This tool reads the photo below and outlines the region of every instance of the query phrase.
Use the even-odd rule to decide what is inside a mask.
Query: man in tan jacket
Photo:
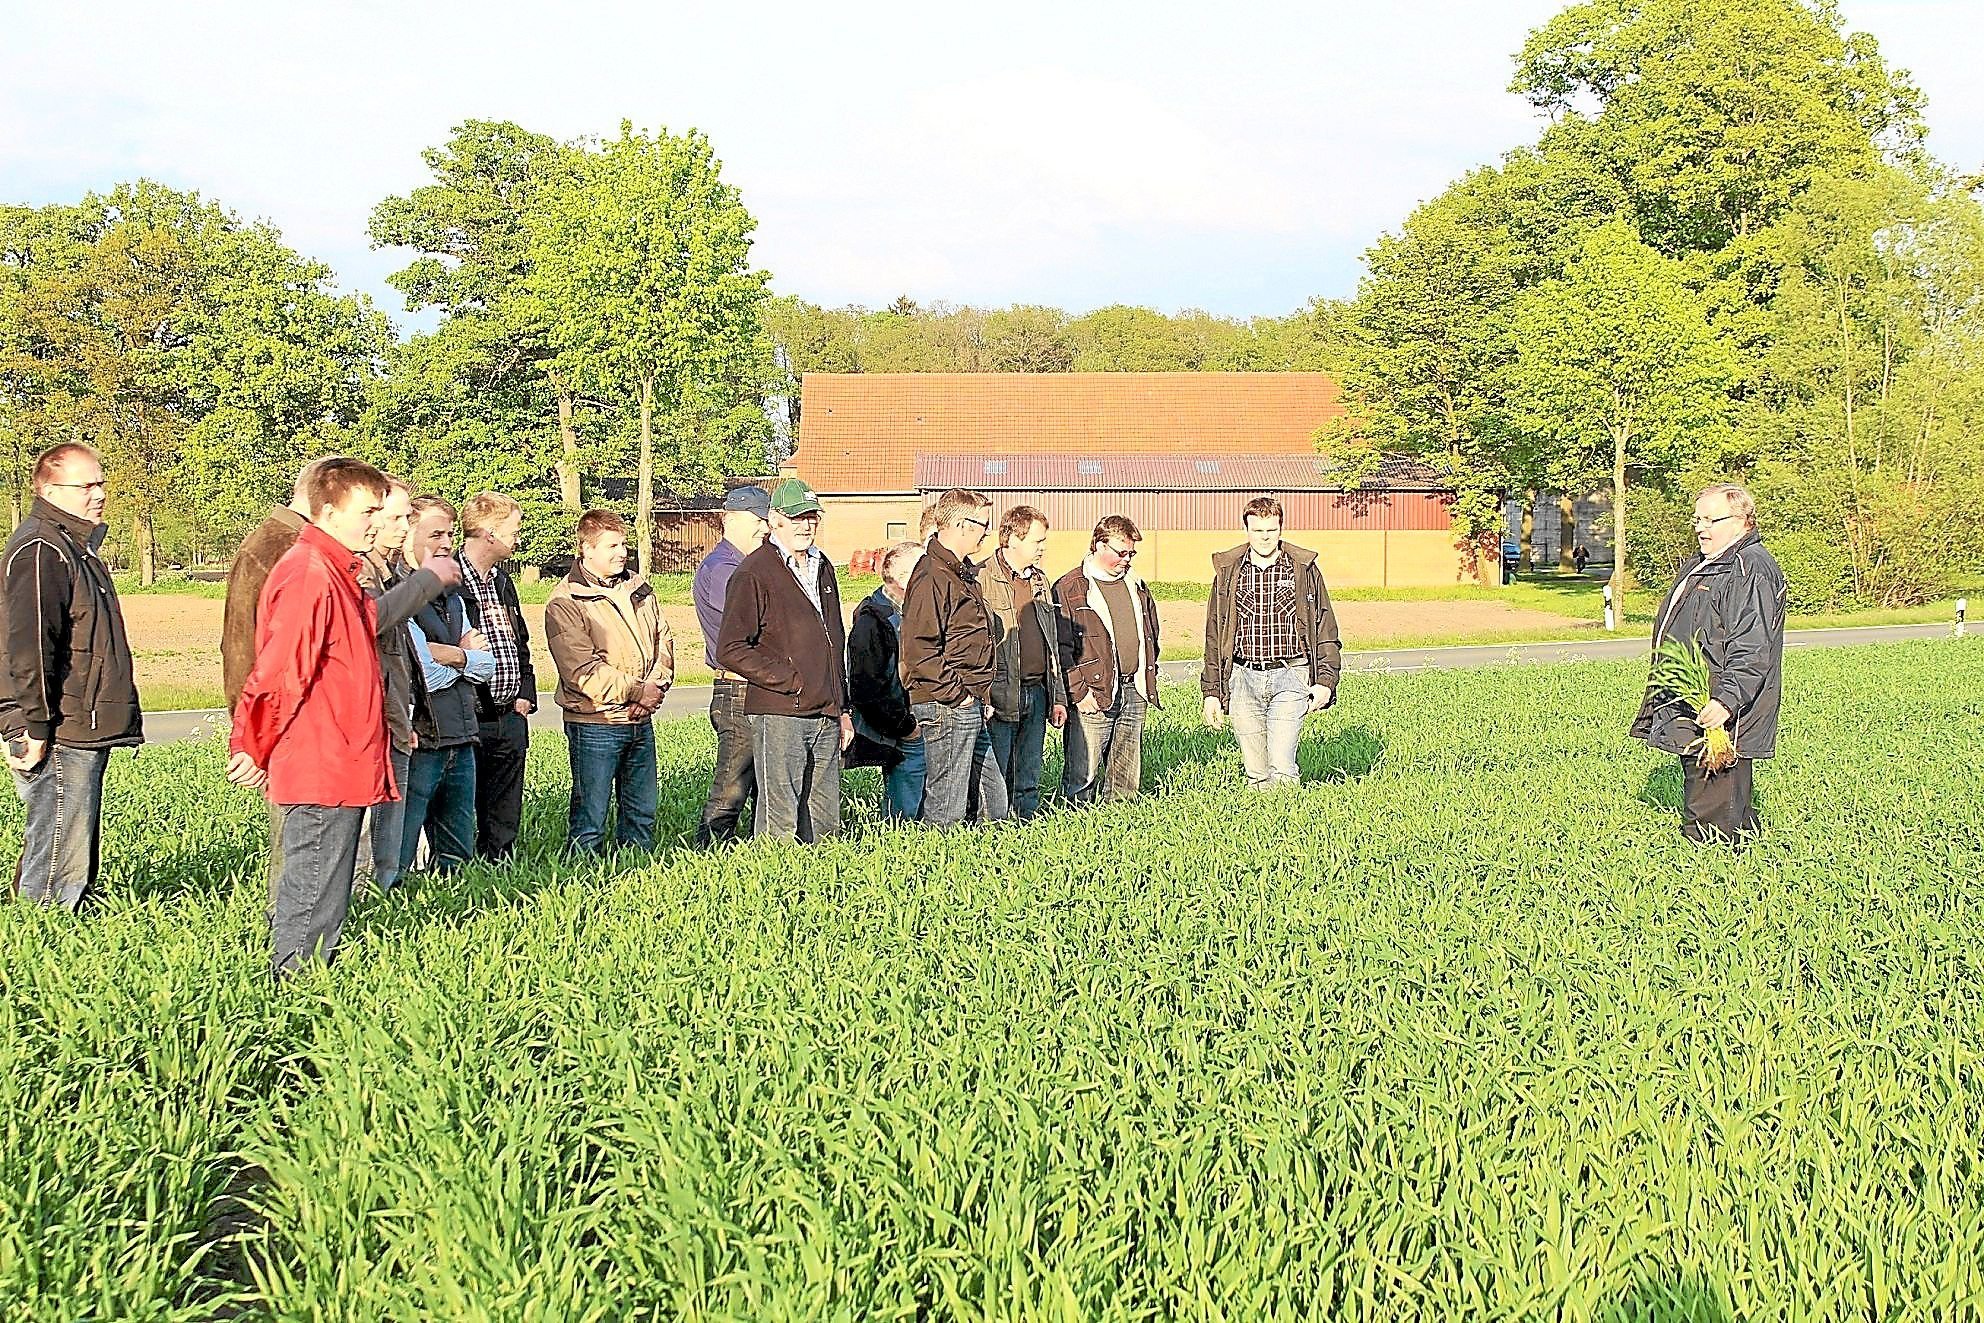
[[[592,510],[582,516],[577,526],[578,556],[569,574],[552,592],[545,609],[545,635],[558,675],[556,702],[563,709],[572,780],[567,849],[572,852],[600,853],[604,847],[609,799],[617,799],[616,844],[651,849],[658,801],[657,763],[652,717],[674,679],[673,640],[653,588],[640,574],[629,572],[626,523],[610,511]]]

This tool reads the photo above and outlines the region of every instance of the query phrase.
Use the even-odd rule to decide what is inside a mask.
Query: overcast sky
[[[1561,6],[1560,0],[1318,0],[1230,5],[1019,0],[1002,6],[628,3],[161,3],[99,0],[90,5],[25,7],[0,27],[0,201],[52,202],[144,174],[274,222],[293,246],[324,261],[404,322],[399,297],[383,281],[408,255],[368,249],[364,222],[377,200],[425,182],[419,154],[465,117],[508,119],[556,137],[615,133],[619,122],[706,131],[760,224],[756,254],[779,290],[824,303],[883,304],[898,294],[975,304],[1046,303],[1077,311],[1117,302],[1245,315],[1288,312],[1313,294],[1351,294],[1366,244],[1461,172],[1535,136],[1539,123],[1505,88],[1523,36]],[[1868,29],[1928,93],[1932,150],[1965,168],[1984,168],[1984,29],[1975,0],[1844,0],[1849,26]]]

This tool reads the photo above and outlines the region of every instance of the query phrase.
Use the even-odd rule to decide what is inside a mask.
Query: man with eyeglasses
[[[142,719],[129,642],[112,578],[98,553],[105,534],[106,485],[100,456],[87,445],[66,442],[41,453],[32,469],[36,500],[9,540],[0,567],[0,615],[4,615],[7,663],[0,677],[0,724],[17,793],[28,813],[14,889],[26,900],[76,911],[91,896],[98,871],[102,787],[110,750],[143,743]]]
[[[1010,814],[1007,794],[988,725],[995,668],[993,629],[975,567],[968,558],[982,546],[991,526],[992,502],[981,493],[956,488],[945,492],[935,504],[935,530],[908,581],[902,611],[899,665],[926,751],[922,820],[933,827],[951,826],[968,819],[979,822],[1003,820]]]
[[[1141,742],[1147,709],[1157,705],[1159,629],[1156,605],[1146,585],[1131,570],[1142,533],[1128,516],[1110,514],[1093,527],[1089,557],[1055,583],[1054,593],[1062,623],[1060,646],[1067,696],[1074,709],[1066,728],[1062,796],[1074,802],[1132,799],[1140,792]]]
[[[1753,496],[1738,484],[1714,484],[1697,498],[1693,523],[1698,549],[1662,602],[1651,643],[1655,653],[1670,640],[1690,640],[1700,647],[1710,668],[1712,700],[1698,715],[1687,704],[1650,684],[1630,734],[1680,759],[1683,781],[1683,835],[1693,842],[1723,840],[1742,845],[1761,829],[1753,798],[1753,760],[1773,757],[1782,691],[1782,661],[1787,591],[1783,572],[1759,539]],[[1738,760],[1730,769],[1710,774],[1687,752],[1707,729],[1726,727],[1734,739]]]

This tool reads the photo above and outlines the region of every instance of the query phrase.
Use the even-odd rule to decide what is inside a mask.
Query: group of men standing
[[[707,846],[739,835],[745,804],[755,801],[754,836],[811,841],[838,830],[843,765],[881,766],[889,814],[937,826],[1035,816],[1048,729],[1064,730],[1063,800],[1129,799],[1139,791],[1144,716],[1158,701],[1159,615],[1149,587],[1132,571],[1142,533],[1122,514],[1098,521],[1082,561],[1050,584],[1041,566],[1050,528],[1041,511],[1021,504],[997,517],[983,493],[949,490],[924,511],[925,541],[899,543],[882,557],[883,582],[845,626],[836,571],[815,543],[822,507],[803,482],[737,489],[725,500],[723,540],[697,569],[693,592],[715,681],[709,708],[718,754],[697,840]],[[230,570],[221,652],[232,725],[227,779],[265,791],[270,805],[271,963],[278,977],[334,954],[359,872],[387,892],[426,850],[435,870],[508,857],[519,837],[528,724],[538,692],[527,625],[505,563],[516,549],[523,515],[516,500],[484,491],[456,508],[358,460],[334,456],[307,465],[291,494],[245,541]],[[0,559],[0,735],[28,823],[14,887],[27,900],[78,909],[98,873],[102,786],[109,752],[144,740],[133,658],[113,580],[102,559],[106,483],[98,454],[69,442],[36,457],[33,502]],[[1696,502],[1698,549],[1662,605],[1654,637],[1698,643],[1715,674],[1714,700],[1697,713],[1651,687],[1632,732],[1683,762],[1685,834],[1745,841],[1757,831],[1750,762],[1775,753],[1785,602],[1784,579],[1757,536],[1754,501],[1740,486],[1715,485]],[[574,564],[545,607],[572,772],[569,848],[602,850],[611,805],[618,845],[651,845],[657,796],[653,716],[674,680],[673,642],[653,587],[629,568],[625,522],[606,510],[579,519]],[[1207,725],[1232,724],[1251,786],[1294,783],[1303,717],[1335,702],[1342,657],[1336,619],[1314,553],[1283,541],[1283,507],[1265,496],[1244,507],[1245,543],[1215,557],[1200,684]],[[1737,768],[1711,776],[1687,756],[1701,729],[1719,724],[1736,732]]]

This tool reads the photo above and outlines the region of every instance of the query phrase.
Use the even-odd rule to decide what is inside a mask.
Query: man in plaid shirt
[[[1214,556],[1215,580],[1208,606],[1202,685],[1205,723],[1218,729],[1230,714],[1250,785],[1259,788],[1299,783],[1297,755],[1304,716],[1332,705],[1340,677],[1341,645],[1336,621],[1315,553],[1283,542],[1283,506],[1275,498],[1263,496],[1248,503],[1242,516],[1248,542]]]
[[[463,586],[471,624],[481,632],[496,663],[491,677],[476,685],[479,732],[476,748],[477,854],[493,860],[505,859],[514,848],[520,825],[529,715],[536,710],[537,689],[528,633],[514,583],[502,563],[515,553],[523,517],[517,501],[493,491],[471,496],[460,512],[464,538],[460,556]]]

